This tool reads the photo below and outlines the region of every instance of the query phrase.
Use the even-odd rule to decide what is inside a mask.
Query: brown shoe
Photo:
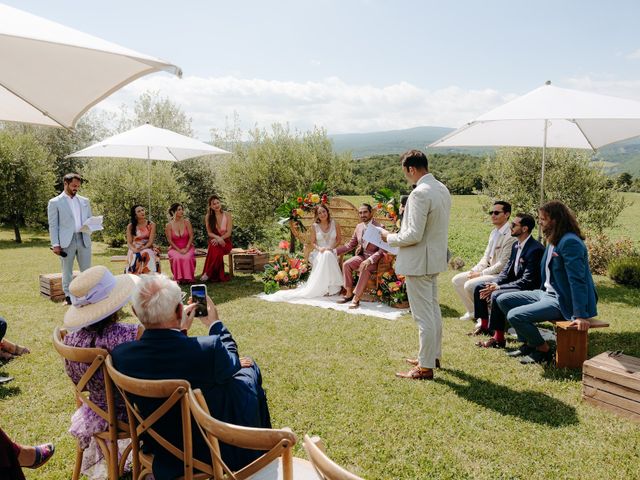
[[[343,297],[339,300],[337,300],[337,303],[340,304],[344,304],[348,303],[353,299],[353,295],[352,295],[348,297]]]
[[[423,368],[416,366],[407,372],[401,372],[395,373],[396,377],[403,378],[419,380],[433,380],[433,370],[428,368]]]
[[[410,358],[406,358],[405,361],[410,365],[414,366],[418,366],[420,364],[419,363],[418,359]],[[440,363],[440,359],[436,359],[435,362],[435,366],[438,370],[439,369],[441,368]]]
[[[476,342],[476,346],[484,348],[505,348],[506,345],[506,341],[499,341],[492,337],[489,340]]]
[[[356,309],[360,307],[360,300],[358,300],[354,297],[351,303],[348,308],[351,309]]]
[[[480,326],[478,326],[471,332],[467,333],[468,336],[473,336],[488,335],[490,334],[489,330],[485,329]]]

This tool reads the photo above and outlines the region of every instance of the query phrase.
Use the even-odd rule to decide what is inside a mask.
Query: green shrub
[[[634,247],[633,241],[629,237],[625,237],[615,240],[611,240],[605,233],[601,233],[590,236],[586,239],[586,243],[589,253],[589,262],[592,273],[596,274],[605,275],[611,262],[616,259],[632,256],[636,253]]]
[[[620,284],[632,286],[640,289],[640,256],[631,256],[629,257],[624,257],[613,260],[609,265],[609,275],[611,279]]]

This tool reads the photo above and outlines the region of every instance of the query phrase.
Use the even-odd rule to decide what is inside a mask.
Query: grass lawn
[[[401,359],[417,352],[417,331],[410,315],[395,321],[352,315],[309,307],[259,301],[251,295],[262,290],[258,277],[240,274],[230,283],[208,288],[223,318],[239,343],[241,354],[254,356],[262,369],[274,426],[290,426],[300,437],[308,432],[322,436],[331,457],[357,474],[370,479],[535,479],[539,478],[622,479],[640,478],[640,430],[636,424],[580,402],[581,372],[534,366],[522,366],[499,350],[479,350],[466,335],[473,325],[456,319],[462,312],[449,282],[455,272],[441,274],[441,303],[444,319],[443,367],[432,382],[414,382],[394,378],[394,372],[406,368]],[[0,367],[0,375],[14,375],[15,381],[0,387],[0,425],[13,439],[28,444],[55,441],[58,452],[43,469],[26,472],[29,479],[68,479],[72,473],[75,444],[67,430],[74,405],[70,383],[50,342],[53,328],[61,323],[65,307],[39,297],[38,273],[59,271],[59,263],[48,249],[48,240],[42,233],[24,232],[22,246],[14,244],[10,230],[0,230],[0,312],[9,322],[7,338],[30,347],[33,353]],[[597,277],[600,319],[611,322],[611,328],[594,330],[590,335],[590,356],[608,350],[621,350],[640,357],[639,290],[617,286],[605,277]],[[450,238],[451,250],[469,263],[482,253],[490,227],[476,197],[455,197]],[[111,264],[108,257],[115,252],[100,244],[94,245],[94,264],[105,264],[118,274],[124,264]],[[624,214],[627,229],[615,233],[639,236],[631,223],[640,213],[637,203]],[[296,446],[296,456],[305,456],[300,445]],[[194,332],[205,332],[200,325]]]

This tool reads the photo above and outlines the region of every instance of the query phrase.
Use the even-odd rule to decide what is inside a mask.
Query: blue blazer
[[[188,381],[193,389],[198,388],[202,390],[211,413],[217,419],[237,425],[266,428],[271,427],[265,392],[261,385],[261,375],[257,365],[241,369],[236,343],[227,328],[219,321],[211,326],[208,337],[189,337],[181,332],[169,329],[147,329],[138,341],[124,343],[116,347],[111,353],[115,368],[126,375],[136,378],[156,380],[163,379],[183,379]],[[150,436],[143,439],[143,449],[155,455],[153,472],[156,479],[172,479],[183,474],[182,462],[164,450]],[[179,410],[175,408],[156,423],[157,431],[178,447],[182,447],[182,434],[179,426],[181,422]],[[237,448],[221,443],[221,454],[226,463],[234,470],[241,468],[257,458],[262,452]],[[194,456],[206,463],[210,458],[210,453],[198,430],[193,428]],[[144,415],[148,415],[163,402],[153,399],[139,398],[135,400]]]
[[[519,265],[518,274],[515,273],[515,261],[519,246],[517,241],[512,247],[510,259],[498,276],[494,281],[503,289],[509,288],[523,290],[532,290],[539,289],[541,285],[541,278],[540,269],[541,259],[544,253],[544,246],[531,236],[524,245],[521,255],[518,261]]]
[[[550,271],[550,282],[557,294],[560,308],[564,318],[568,320],[578,318],[591,318],[597,316],[597,295],[590,270],[587,249],[583,241],[576,234],[568,233],[563,236],[555,247],[549,267]],[[545,266],[549,250],[548,246],[542,259],[541,266],[542,285],[546,280]]]

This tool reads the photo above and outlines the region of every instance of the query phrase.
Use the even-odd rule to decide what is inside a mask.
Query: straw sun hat
[[[95,266],[86,270],[79,275],[70,283],[69,288],[72,305],[67,311],[64,317],[64,326],[70,330],[77,330],[99,322],[122,308],[129,300],[139,277],[128,274],[115,276],[104,266]]]

